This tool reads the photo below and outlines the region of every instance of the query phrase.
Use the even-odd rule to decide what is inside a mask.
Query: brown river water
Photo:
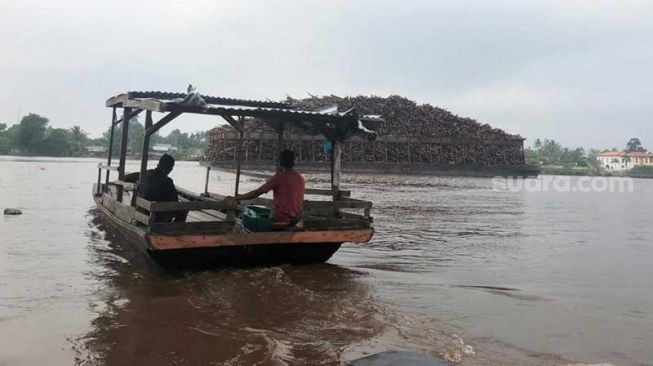
[[[0,365],[337,365],[342,361],[385,350],[414,350],[467,365],[568,365],[572,364],[653,365],[653,180],[635,180],[633,193],[508,192],[491,190],[490,179],[368,175],[349,176],[343,184],[355,197],[373,201],[376,235],[368,245],[345,244],[327,264],[189,272],[163,271],[119,237],[93,207],[90,188],[96,177],[98,160],[0,157],[0,210],[9,207],[23,209],[23,215],[0,217]],[[172,175],[178,185],[196,191],[203,190],[205,170],[193,162],[179,162]],[[233,174],[212,172],[210,191],[232,193]],[[307,185],[318,188],[329,185],[325,176],[307,175]],[[244,177],[243,189],[255,188],[262,180]],[[136,171],[137,162],[128,163]]]

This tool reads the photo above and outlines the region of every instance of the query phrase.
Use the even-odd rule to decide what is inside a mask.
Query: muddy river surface
[[[490,179],[361,175],[347,177],[343,186],[355,197],[373,201],[376,233],[372,242],[362,245],[345,244],[327,264],[190,272],[164,272],[124,241],[94,209],[90,190],[99,160],[0,157],[0,208],[20,208],[24,215],[0,217],[0,365],[333,365],[374,352],[393,349],[414,350],[467,365],[565,365],[577,363],[609,363],[615,365],[653,365],[653,180],[635,180],[632,193],[582,192],[499,192],[491,189]],[[193,162],[179,162],[172,175],[178,185],[196,191],[203,191],[205,170]],[[232,193],[233,174],[212,172],[210,187],[212,192]],[[326,176],[306,175],[308,187],[328,187]],[[262,180],[244,177],[243,189],[256,188]]]

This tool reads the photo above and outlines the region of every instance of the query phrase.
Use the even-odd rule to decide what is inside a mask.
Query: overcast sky
[[[535,138],[553,138],[568,146],[601,147],[622,147],[630,137],[640,137],[644,145],[653,151],[653,1],[615,0],[409,1],[357,0],[339,1],[215,1],[58,1],[2,0],[0,14],[0,122],[15,123],[18,114],[37,113],[48,117],[55,127],[78,125],[95,137],[107,128],[111,112],[103,105],[107,97],[130,90],[183,91],[189,82],[197,86],[200,93],[219,96],[280,99],[315,94],[406,96],[420,103],[429,103],[527,137],[531,143]],[[215,118],[182,118],[173,126],[188,131],[210,128],[221,121]]]

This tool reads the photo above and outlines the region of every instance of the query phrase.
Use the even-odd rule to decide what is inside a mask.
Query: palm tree
[[[80,155],[84,150],[84,148],[88,141],[88,138],[86,132],[82,130],[80,126],[73,126],[70,130],[70,137],[71,141],[70,141],[72,153],[75,155]]]

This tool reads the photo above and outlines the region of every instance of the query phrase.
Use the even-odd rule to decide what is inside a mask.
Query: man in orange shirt
[[[295,155],[293,151],[289,150],[282,150],[279,155],[279,167],[276,174],[256,190],[234,197],[228,197],[224,200],[234,199],[238,201],[245,200],[250,200],[268,192],[273,190],[273,221],[293,226],[298,222],[301,211],[304,198],[305,186],[304,178],[300,174],[293,170],[295,159]]]

